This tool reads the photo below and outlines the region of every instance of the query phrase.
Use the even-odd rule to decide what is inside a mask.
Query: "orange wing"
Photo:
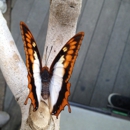
[[[39,101],[40,101],[41,89],[41,79],[40,75],[42,64],[41,66],[40,56],[36,43],[33,36],[28,28],[25,24],[24,22],[20,22],[20,26],[22,37],[24,43],[24,47],[26,59],[26,65],[28,73],[28,87],[30,90],[29,94],[25,102],[26,105],[27,103],[28,98],[32,99],[31,100],[32,106],[33,104],[34,111],[38,109]]]
[[[50,109],[51,113],[57,116],[58,118],[59,113],[63,110],[66,105],[68,105],[68,111],[71,112],[70,106],[68,101],[68,97],[70,94],[70,88],[71,84],[68,82],[71,76],[76,59],[78,55],[78,52],[80,48],[84,35],[84,32],[80,32],[77,34],[68,41],[58,54],[54,60],[51,66],[50,71],[52,74],[52,76],[50,86]],[[57,89],[53,87],[58,87],[59,92],[58,95],[54,94],[58,92],[54,90]],[[60,85],[61,84],[60,88],[58,85]],[[54,98],[58,98],[54,100]],[[61,81],[62,79],[63,81]],[[60,83],[62,82],[62,84]]]

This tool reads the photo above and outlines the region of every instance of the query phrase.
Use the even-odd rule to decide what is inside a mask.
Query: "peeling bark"
[[[42,101],[40,106],[38,110],[35,112],[32,111],[32,107],[30,107],[30,102],[29,100],[27,105],[24,105],[24,102],[29,92],[28,88],[27,87],[28,82],[27,79],[27,72],[26,67],[16,47],[15,43],[9,30],[7,26],[7,24],[1,12],[0,13],[0,31],[1,29],[0,36],[0,66],[5,79],[7,83],[14,95],[16,99],[20,106],[22,114],[22,121],[21,130],[59,130],[59,123],[60,117],[57,119],[53,116],[50,115],[49,110],[47,104]],[[54,58],[65,43],[75,34],[76,30],[77,23],[78,17],[80,13],[82,0],[52,0],[51,2],[50,9],[50,13],[46,41],[45,48],[45,50],[47,45],[50,49],[52,45],[53,47],[51,54],[48,61],[48,67],[50,66]],[[42,61],[44,66],[45,55],[45,52],[44,50],[43,60]]]

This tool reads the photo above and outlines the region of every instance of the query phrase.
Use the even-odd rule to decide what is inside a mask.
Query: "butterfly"
[[[84,36],[84,32],[80,32],[78,33],[69,40],[63,47],[55,58],[51,65],[50,69],[45,65],[46,66],[42,67],[40,55],[38,50],[37,45],[33,36],[26,24],[24,22],[20,22],[20,26],[22,38],[23,40],[25,53],[26,59],[26,65],[28,73],[27,78],[28,78],[28,82],[29,94],[25,102],[26,105],[29,97],[31,99],[31,103],[33,106],[33,111],[35,111],[38,109],[41,98],[45,99],[43,100],[49,99],[49,109],[51,114],[56,116],[58,118],[59,113],[63,110],[66,105],[68,105],[68,111],[71,112],[71,109],[68,100],[68,98],[70,94],[70,88],[71,84],[69,82],[77,56]]]

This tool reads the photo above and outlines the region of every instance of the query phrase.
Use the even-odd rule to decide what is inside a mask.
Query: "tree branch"
[[[51,1],[50,10],[49,21],[48,25],[48,29],[47,34],[45,48],[44,48],[45,50],[47,45],[50,49],[53,44],[53,54],[50,55],[48,62],[48,66],[50,66],[55,57],[59,51],[68,40],[74,35],[76,31],[77,23],[81,8],[82,2],[82,0],[53,0]],[[44,50],[43,58],[42,63],[45,64],[45,55],[46,51]],[[49,54],[49,51],[48,52]]]
[[[4,18],[0,10],[0,27],[1,31],[0,34],[0,64],[1,70],[7,83],[16,99],[18,102],[21,108],[22,116],[22,125],[25,124],[26,120],[28,116],[29,108],[29,104],[25,106],[24,104],[23,104],[26,98],[28,93],[27,82],[27,76],[26,78],[27,72],[26,67],[16,47],[15,43],[9,30],[7,26],[6,20]]]

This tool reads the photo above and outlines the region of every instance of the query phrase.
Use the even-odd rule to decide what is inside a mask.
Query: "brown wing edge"
[[[64,83],[61,90],[59,94],[60,99],[59,97],[58,100],[56,104],[56,106],[55,104],[53,110],[51,114],[56,116],[58,119],[58,116],[63,109],[64,111],[64,107],[67,105],[68,105],[68,109],[69,113],[71,112],[70,103],[69,105],[68,98],[70,94],[70,88],[71,84],[69,83],[65,84]]]
[[[53,61],[50,68],[50,72],[53,72],[53,68],[54,66],[60,58],[62,54],[63,55],[65,52],[63,50],[64,47],[71,42],[72,42],[72,39],[75,39],[77,36],[80,37],[79,40],[79,44],[81,45],[84,35],[84,32],[79,32],[71,38],[63,47],[59,53],[58,53],[56,57]],[[79,49],[78,48],[78,50],[79,50]],[[78,53],[78,52],[77,51],[77,53]]]
[[[26,41],[26,38],[25,33],[29,35],[27,36],[30,36],[30,41],[33,40],[35,42],[34,38],[30,31],[24,22],[20,22],[20,26],[22,38],[24,45],[25,54],[26,58],[26,65],[28,73],[27,77],[28,79],[28,83],[29,93],[26,99],[24,104],[26,105],[29,98],[31,99],[31,103],[33,106],[33,111],[36,111],[38,108],[38,101],[36,93],[34,89],[35,89],[34,80],[32,74],[32,69],[31,65],[33,64],[32,61],[33,63],[33,58],[31,59],[29,59],[29,53],[28,55],[27,45],[28,41]],[[39,51],[38,54],[38,55],[40,59]]]
[[[36,111],[37,110],[39,105],[36,95],[31,91],[33,88],[32,84],[30,83],[33,82],[31,78],[31,75],[28,74],[27,78],[28,76],[28,83],[29,93],[24,103],[26,105],[29,98],[31,99],[31,103],[33,106],[33,111]]]
[[[74,46],[70,43],[74,44],[72,43],[76,42],[75,46],[77,47],[75,49],[71,49],[75,51],[73,55],[72,54],[72,58],[71,62],[69,58],[67,62],[68,65],[65,68],[67,73],[65,73],[64,78],[63,76],[64,81],[60,92],[59,95],[57,102],[54,106],[53,108],[52,115],[55,115],[58,119],[58,116],[63,109],[64,111],[64,108],[67,104],[68,106],[68,111],[71,112],[71,110],[68,100],[68,98],[70,94],[70,88],[71,84],[68,82],[71,76],[75,62],[78,55],[78,52],[80,48],[84,35],[84,32],[79,32],[68,41],[58,54],[52,63],[51,68],[50,66],[50,71],[53,72],[53,68],[55,64],[60,58],[63,55],[67,56],[68,55],[67,52],[64,52],[64,48],[67,49],[65,48],[70,49],[68,48]],[[65,62],[62,64],[66,64]]]
[[[69,80],[73,71],[74,65],[77,58],[80,47],[84,36],[84,32],[80,32],[78,33],[67,42],[66,46],[63,47],[64,50],[65,47],[69,49],[67,50],[70,50],[74,52],[73,54],[69,54],[69,52],[66,53],[65,58],[66,59],[64,63],[63,63],[66,70],[66,74],[65,72],[63,79],[65,80],[66,84]],[[76,48],[73,48],[74,47]]]

